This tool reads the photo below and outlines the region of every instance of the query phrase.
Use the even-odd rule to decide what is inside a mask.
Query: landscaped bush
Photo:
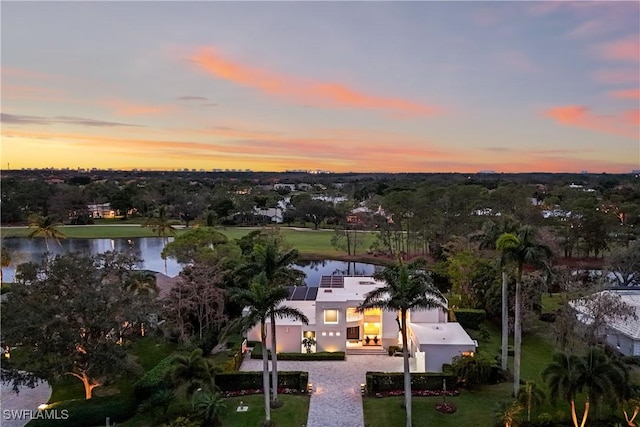
[[[486,318],[486,314],[485,310],[481,309],[464,309],[458,308],[454,311],[456,319],[464,329],[479,329],[480,325],[483,323]]]
[[[315,353],[278,353],[278,360],[297,361],[328,360],[345,360],[345,352],[317,352]],[[251,359],[262,359],[262,347],[261,343],[257,343],[251,353]],[[271,353],[269,349],[269,360],[271,357]]]
[[[388,372],[366,372],[366,386],[367,394],[371,396],[381,393],[404,389],[404,373]],[[435,391],[443,389],[443,380],[446,380],[447,390],[453,391],[457,386],[457,378],[454,374],[438,373],[411,373],[411,382],[412,390],[433,390]]]
[[[623,363],[630,365],[640,366],[640,356],[623,356],[622,359]]]
[[[299,361],[328,360],[345,360],[345,352],[317,352],[315,353],[278,353],[278,360]]]
[[[555,313],[547,312],[545,313],[541,313],[539,317],[539,319],[540,321],[552,323],[555,322],[556,318],[556,314]]]
[[[261,371],[245,371],[241,372],[225,373],[216,375],[215,383],[224,392],[245,390],[262,389],[262,385],[263,375]],[[305,394],[308,381],[308,373],[299,371],[282,371],[278,373],[278,389],[293,389]]]
[[[167,378],[167,373],[171,367],[174,356],[173,355],[169,355],[158,363],[155,367],[150,370],[139,380],[135,383],[134,388],[136,398],[141,401],[147,399],[157,392],[164,389],[172,387]]]
[[[135,414],[137,407],[137,402],[135,398],[132,394],[122,394],[122,395],[103,397],[95,397],[89,400],[74,400],[58,402],[47,407],[47,411],[57,411],[59,417],[64,409],[68,414],[68,419],[64,420],[48,419],[34,419],[29,423],[29,427],[58,427],[62,425],[66,427],[80,427],[105,425],[106,420],[108,417],[111,423],[123,421],[131,417]]]

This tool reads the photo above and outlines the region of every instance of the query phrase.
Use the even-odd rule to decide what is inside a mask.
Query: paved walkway
[[[403,359],[398,357],[359,355],[348,355],[346,361],[278,361],[278,371],[309,371],[309,380],[313,385],[314,391],[311,396],[307,427],[363,427],[364,423],[360,385],[365,382],[365,372],[372,371],[403,372]],[[246,371],[262,371],[262,360],[253,360],[247,357],[243,362],[241,370]]]
[[[11,385],[2,384],[0,399],[0,406],[2,410],[0,417],[0,425],[3,427],[21,427],[26,425],[30,420],[25,418],[26,412],[18,412],[24,410],[37,411],[40,404],[47,403],[50,399],[52,390],[49,384],[45,383],[40,383],[34,388],[24,387],[20,387],[18,395],[12,391]]]

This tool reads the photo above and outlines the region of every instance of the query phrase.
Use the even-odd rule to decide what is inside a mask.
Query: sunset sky
[[[481,172],[629,172],[640,167],[640,2],[74,2],[1,2],[1,96],[2,126],[1,169],[53,167],[137,169],[251,169],[255,171],[280,171],[290,169],[318,169],[339,172]]]

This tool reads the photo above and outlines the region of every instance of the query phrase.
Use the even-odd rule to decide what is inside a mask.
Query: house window
[[[327,324],[337,324],[338,322],[338,310],[336,309],[332,309],[328,310],[324,310],[324,323]]]

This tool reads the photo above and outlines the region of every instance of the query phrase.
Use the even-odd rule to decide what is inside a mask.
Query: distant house
[[[301,341],[305,338],[313,338],[315,343],[311,348],[311,352],[322,351],[349,351],[355,353],[360,350],[369,351],[377,348],[383,356],[389,347],[401,345],[401,338],[397,319],[399,312],[368,309],[361,313],[357,309],[364,299],[367,293],[385,284],[370,277],[358,276],[323,276],[318,287],[299,286],[289,288],[290,293],[286,305],[299,309],[309,318],[309,324],[305,325],[293,319],[281,319],[276,324],[278,352],[302,352],[307,351]],[[455,356],[470,355],[475,352],[477,345],[457,322],[448,322],[447,312],[441,309],[410,312],[409,335],[409,351],[415,359],[417,371],[442,372],[443,363],[450,363]],[[260,341],[260,326],[256,325],[247,334],[248,341]],[[270,326],[266,328],[270,335]],[[270,336],[266,340],[270,344]]]
[[[87,208],[90,213],[91,217],[95,219],[100,218],[106,218],[111,219],[116,217],[116,211],[111,208],[110,203],[104,203],[102,204],[93,204],[87,205]]]
[[[279,224],[283,222],[283,209],[278,207],[279,208],[270,208],[264,209],[254,208],[254,214],[257,216],[266,217],[272,222]]]
[[[295,184],[281,183],[276,183],[278,184],[274,184],[273,189],[277,191],[277,190],[282,189],[287,189],[290,191],[294,191],[296,190],[296,186]]]
[[[622,301],[635,309],[636,318],[628,318],[624,320],[618,319],[609,322],[604,326],[603,330],[598,331],[599,339],[626,356],[640,356],[640,289],[618,289],[614,290],[606,290],[601,292],[619,296]],[[578,301],[573,301],[569,304],[576,310],[577,318],[580,322],[586,325],[592,324],[593,318],[585,306]]]

